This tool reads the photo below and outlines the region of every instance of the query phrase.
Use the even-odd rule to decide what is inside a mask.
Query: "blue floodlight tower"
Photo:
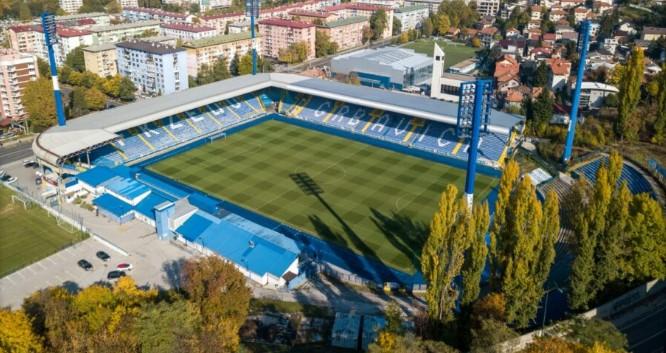
[[[578,43],[580,47],[579,52],[580,52],[575,89],[573,96],[572,105],[570,113],[570,118],[567,137],[562,159],[563,164],[568,163],[571,157],[574,138],[578,115],[582,82],[584,74],[586,62],[586,58],[589,44],[590,24],[588,20],[582,21],[581,30]]]
[[[456,131],[459,138],[469,138],[469,145],[466,177],[465,192],[468,207],[471,209],[473,202],[474,186],[478,153],[478,148],[482,122],[487,133],[489,119],[492,108],[493,81],[489,79],[478,79],[475,81],[469,81],[461,83]]]
[[[246,16],[250,16],[251,27],[252,49],[252,75],[256,75],[257,69],[257,60],[256,43],[255,22],[255,18],[259,16],[260,0],[246,0]]]
[[[58,125],[63,127],[66,123],[61,92],[59,86],[55,56],[53,45],[58,43],[58,38],[56,28],[55,16],[46,12],[41,15],[41,22],[44,33],[45,41],[48,50],[50,70],[52,78]]]

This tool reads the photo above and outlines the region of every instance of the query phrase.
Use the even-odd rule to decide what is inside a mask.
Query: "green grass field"
[[[410,273],[414,272],[431,217],[436,208],[440,193],[448,183],[453,183],[462,191],[464,184],[464,170],[372,146],[366,144],[277,121],[271,120],[246,130],[151,165],[149,169],[208,193],[255,211],[366,255],[374,256],[388,265]],[[478,175],[476,187],[480,199],[485,198],[496,183],[494,178]]]
[[[50,255],[68,245],[82,240],[83,235],[75,230],[71,233],[57,225],[55,219],[47,215],[46,211],[34,204],[26,210],[20,202],[12,203],[13,192],[4,186],[0,186],[0,277],[1,277]]]
[[[476,49],[460,43],[453,43],[440,40],[437,43],[445,53],[445,69],[447,69],[451,66],[456,64],[466,59],[474,57]],[[429,56],[433,56],[434,40],[432,39],[423,39],[405,44],[403,47],[415,50],[416,52],[425,54]]]

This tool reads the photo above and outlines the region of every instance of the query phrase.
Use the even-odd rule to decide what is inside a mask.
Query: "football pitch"
[[[437,206],[439,196],[447,184],[454,183],[462,192],[464,185],[465,171],[461,169],[278,121],[270,120],[253,127],[150,165],[148,169],[222,199],[226,200],[350,249],[367,256],[371,256],[394,268],[410,273],[420,268],[419,259],[421,248],[427,236],[430,220]],[[485,199],[496,183],[496,179],[485,175],[476,175],[476,194],[479,200]]]
[[[0,186],[0,277],[1,277],[50,255],[70,244],[83,240],[84,235],[76,231],[69,232],[66,227],[62,228],[58,226],[54,218],[47,215],[46,211],[34,204],[26,210],[21,202],[12,203],[13,192],[4,186]]]

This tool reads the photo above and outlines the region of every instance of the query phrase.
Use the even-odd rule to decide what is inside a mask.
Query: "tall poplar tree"
[[[630,58],[623,73],[619,85],[619,96],[618,117],[615,126],[615,132],[619,137],[624,138],[635,139],[638,132],[637,128],[631,126],[630,121],[632,115],[636,107],[640,100],[641,90],[644,68],[644,53],[642,48],[636,46],[632,51]]]
[[[481,276],[485,267],[488,251],[488,247],[486,243],[486,236],[489,224],[489,212],[488,203],[482,205],[478,204],[474,205],[472,217],[473,227],[470,231],[474,232],[469,236],[470,240],[470,244],[467,250],[462,272],[462,277],[463,293],[461,302],[464,306],[470,304],[477,299],[480,293]]]

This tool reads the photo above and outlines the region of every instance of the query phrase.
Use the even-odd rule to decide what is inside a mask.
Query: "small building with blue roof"
[[[213,253],[235,264],[238,269],[248,277],[262,285],[267,286],[282,287],[287,285],[289,280],[298,275],[299,253],[296,243],[283,235],[236,216],[220,218],[215,217],[202,211],[197,211],[179,226],[175,231],[180,241],[205,253]]]

